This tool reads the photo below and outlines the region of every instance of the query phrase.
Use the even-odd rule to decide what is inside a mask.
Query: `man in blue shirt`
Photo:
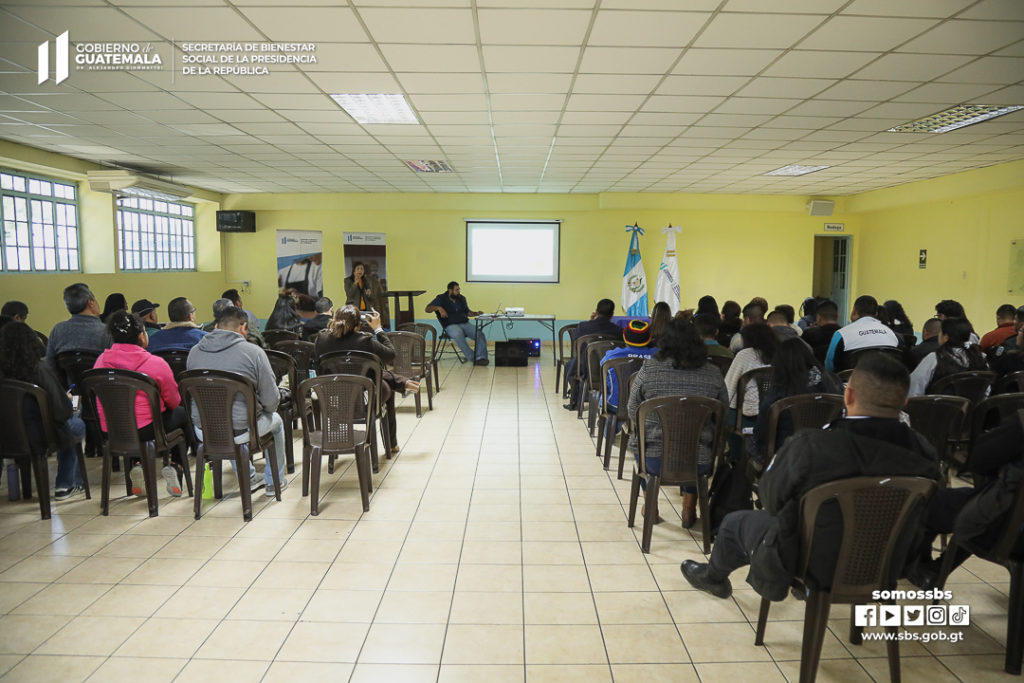
[[[469,322],[469,318],[479,315],[483,312],[470,310],[465,297],[461,295],[459,283],[453,281],[448,283],[446,292],[438,294],[426,307],[426,313],[435,313],[444,330],[461,351],[467,359],[472,359],[475,365],[485,366],[489,363],[486,339],[482,332],[476,332],[475,325]],[[474,350],[470,349],[465,337],[475,335]]]
[[[632,358],[645,359],[657,353],[659,349],[652,345],[652,339],[649,324],[641,320],[632,320],[623,331],[623,340],[626,346],[609,350],[602,358],[602,363],[615,358]],[[618,401],[618,383],[615,370],[610,370],[607,375],[608,387],[608,411],[612,412],[617,409]]]
[[[195,322],[195,308],[186,297],[178,297],[171,300],[167,308],[168,316],[171,322],[162,329],[151,336],[147,348],[150,352],[169,349],[189,350],[201,340],[206,334]]]

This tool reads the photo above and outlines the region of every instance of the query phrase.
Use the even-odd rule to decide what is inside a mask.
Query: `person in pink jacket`
[[[114,344],[98,357],[94,368],[108,368],[129,370],[142,373],[153,379],[159,387],[161,419],[165,432],[185,427],[186,422],[178,388],[171,369],[165,360],[146,351],[148,336],[144,324],[138,316],[124,311],[116,311],[108,319],[106,327]],[[178,446],[174,455],[176,461],[162,469],[168,492],[173,496],[181,496],[182,463],[187,463],[185,446]],[[153,417],[149,402],[140,392],[136,397],[135,406],[136,418],[140,440],[144,442],[154,439]],[[143,495],[143,473],[140,462],[137,458],[132,464],[128,477],[132,492],[136,495]],[[102,406],[97,406],[101,428],[106,432],[107,426]]]

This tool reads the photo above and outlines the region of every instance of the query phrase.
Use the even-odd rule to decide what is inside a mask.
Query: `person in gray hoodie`
[[[189,352],[186,366],[188,370],[203,369],[214,369],[237,373],[251,380],[255,385],[257,406],[257,427],[260,435],[272,433],[282,488],[285,484],[285,438],[283,421],[276,411],[281,397],[270,363],[264,351],[246,340],[248,321],[245,311],[237,307],[229,306],[223,310],[217,319],[215,329],[203,337]],[[235,431],[247,430],[248,424],[246,405],[240,397],[236,397],[233,407],[232,418]],[[268,466],[263,473],[267,496],[274,496],[272,471]],[[254,467],[250,464],[250,478],[254,491],[259,485],[258,477]],[[197,428],[197,435],[202,441],[202,435],[197,414],[193,406],[192,418]],[[248,443],[248,431],[235,437],[236,443]]]

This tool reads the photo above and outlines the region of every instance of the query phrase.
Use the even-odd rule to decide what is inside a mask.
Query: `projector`
[[[521,317],[525,315],[525,311],[523,307],[505,307],[505,315],[511,317]]]

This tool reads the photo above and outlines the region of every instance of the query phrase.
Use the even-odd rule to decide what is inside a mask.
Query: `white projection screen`
[[[535,283],[559,283],[560,235],[560,221],[486,220],[466,219],[467,261],[466,282]]]

